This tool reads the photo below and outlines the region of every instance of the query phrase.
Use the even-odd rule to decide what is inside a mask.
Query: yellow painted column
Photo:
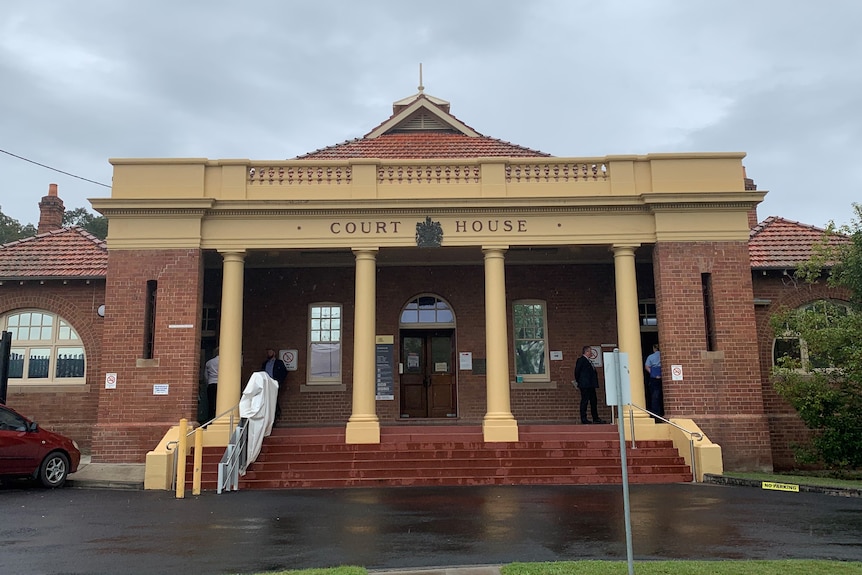
[[[375,385],[376,372],[375,351],[376,321],[376,249],[354,250],[356,261],[355,291],[354,344],[353,389],[352,413],[346,427],[346,444],[375,444],[380,442],[380,425],[376,414]]]
[[[486,345],[486,379],[487,411],[483,421],[483,434],[486,442],[509,442],[518,440],[518,427],[511,411],[509,369],[509,342],[508,337],[505,280],[505,248],[495,247],[483,247],[485,269]]]
[[[222,414],[238,404],[244,383],[240,381],[241,377],[244,267],[245,251],[223,252],[223,279],[220,318],[219,343],[219,362],[218,385],[216,404],[216,414]],[[226,431],[228,435],[234,430],[229,429],[229,413],[216,422],[217,431]],[[238,408],[234,410],[234,425],[239,424]]]
[[[643,357],[642,358],[639,318],[637,285],[635,263],[635,251],[638,245],[614,245],[612,249],[614,256],[616,295],[618,342],[620,352],[628,353],[629,375],[632,403],[641,407],[646,407],[645,403]],[[634,417],[649,418],[646,414],[639,410],[634,410]],[[629,409],[623,412],[628,413]]]

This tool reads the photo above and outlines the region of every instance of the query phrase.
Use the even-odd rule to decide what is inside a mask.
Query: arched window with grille
[[[0,326],[5,331],[12,332],[9,372],[9,383],[16,384],[85,383],[86,364],[84,347],[77,333],[68,321],[49,311],[34,309],[12,311],[0,317]]]

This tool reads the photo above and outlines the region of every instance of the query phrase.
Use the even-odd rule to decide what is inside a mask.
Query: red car
[[[80,461],[81,453],[76,442],[61,435],[39,427],[37,423],[26,418],[7,406],[0,404],[0,477],[28,477],[39,480],[45,487],[54,488],[63,486],[68,475],[76,471]]]

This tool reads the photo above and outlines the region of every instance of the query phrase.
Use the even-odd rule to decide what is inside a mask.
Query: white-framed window
[[[548,358],[546,302],[539,300],[518,300],[513,303],[513,320],[514,352],[516,376],[520,376],[524,382],[537,381],[548,381]]]
[[[807,342],[797,334],[789,330],[773,339],[772,359],[774,367],[789,359],[803,371],[818,370],[825,370],[833,367],[828,360],[811,353]],[[847,303],[836,300],[819,300],[800,307],[801,311],[820,314],[826,321],[831,316],[846,315],[849,310]]]
[[[0,329],[12,332],[9,371],[9,383],[36,384],[76,384],[85,382],[86,364],[84,348],[76,331],[65,319],[51,312],[35,309],[28,309],[11,312],[0,317]]]
[[[336,303],[322,302],[309,305],[309,319],[308,384],[330,384],[342,382],[342,306]]]

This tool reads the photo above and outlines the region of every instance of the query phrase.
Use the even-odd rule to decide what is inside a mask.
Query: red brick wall
[[[659,330],[664,366],[683,365],[684,381],[666,381],[664,385],[665,412],[669,416],[691,417],[712,440],[722,446],[725,470],[770,470],[772,466],[768,420],[764,412],[750,267],[747,242],[661,242],[655,246],[653,257]],[[716,352],[707,353],[701,273],[711,273],[714,298]]]
[[[104,327],[102,381],[105,373],[117,373],[117,389],[99,388],[98,420],[93,437],[93,461],[144,462],[146,452],[153,449],[169,427],[177,424],[180,418],[197,419],[201,301],[203,291],[201,253],[198,249],[109,251],[106,314]],[[143,354],[147,283],[150,279],[158,282],[155,322],[154,365],[136,366]],[[169,395],[153,395],[153,384],[169,384]],[[191,329],[171,326],[192,325]]]
[[[775,470],[787,470],[798,468],[794,458],[793,446],[807,441],[811,433],[799,418],[794,409],[774,391],[771,379],[772,359],[774,334],[770,321],[771,317],[781,311],[797,308],[820,299],[834,299],[848,301],[850,296],[849,291],[829,287],[823,282],[809,284],[796,280],[790,275],[784,275],[783,271],[758,271],[753,272],[753,286],[755,299],[763,300],[765,305],[759,305],[755,307],[764,409],[768,418],[771,435],[771,446]]]
[[[638,267],[639,298],[656,296],[665,364],[683,363],[686,381],[665,384],[667,413],[692,416],[723,449],[727,468],[771,468],[768,422],[764,414],[747,248],[744,242],[661,244],[655,248],[654,265]],[[104,390],[100,383],[99,420],[93,447],[99,461],[139,461],[181,416],[196,420],[199,371],[200,295],[204,292],[199,251],[169,250],[148,252],[111,252],[107,287],[109,296],[104,338],[104,364],[98,379],[103,382],[105,371],[119,374],[118,390]],[[245,277],[243,382],[260,366],[266,347],[298,349],[298,371],[289,373],[283,402],[287,424],[343,424],[351,415],[352,393],[354,268],[307,268],[247,269]],[[512,411],[519,421],[576,421],[579,394],[571,384],[573,365],[583,344],[617,343],[613,263],[601,265],[506,266],[508,310],[515,299],[539,299],[547,302],[549,351],[563,351],[563,360],[549,362],[554,389],[512,389]],[[449,301],[457,319],[456,352],[471,351],[475,359],[485,358],[483,265],[377,268],[377,333],[398,336],[399,311],[408,300],[422,293],[433,293]],[[305,382],[308,304],[327,301],[343,305],[343,391],[300,391]],[[481,422],[486,410],[485,376],[458,371],[458,411],[461,422]],[[143,346],[144,297],[147,279],[160,282],[155,351],[158,367],[135,367]],[[700,273],[712,273],[716,303],[717,346],[724,359],[706,358]],[[398,384],[394,401],[377,401],[377,412],[383,425],[399,422]],[[153,383],[170,383],[170,396],[152,396]],[[207,302],[218,304],[218,289],[208,285]],[[220,273],[207,272],[207,283],[220,283]],[[169,329],[168,324],[194,324],[196,329]],[[600,415],[610,417],[600,389]],[[510,351],[510,375],[514,378]]]
[[[354,268],[309,268],[305,269],[250,269],[246,271],[245,286],[243,382],[261,366],[265,348],[298,349],[298,370],[289,373],[282,401],[287,424],[345,423],[351,414],[352,396]],[[616,342],[616,326],[613,266],[609,265],[579,266],[508,266],[506,270],[508,310],[515,299],[541,299],[547,302],[549,349],[563,351],[563,361],[550,361],[549,370],[557,389],[512,389],[512,410],[517,419],[526,421],[577,420],[579,393],[571,384],[574,363],[583,345]],[[472,266],[406,267],[380,267],[377,274],[377,334],[394,335],[396,344],[394,361],[398,362],[399,315],[404,304],[419,294],[433,293],[448,301],[456,316],[456,352],[470,351],[475,359],[485,358],[484,267]],[[343,350],[342,357],[345,391],[301,392],[307,364],[306,340],[309,303],[326,301],[343,304]],[[461,422],[480,422],[486,413],[486,377],[467,371],[458,371],[458,413]],[[377,414],[383,424],[399,421],[399,394],[396,380],[394,401],[377,401]],[[610,410],[604,406],[604,391],[599,390],[601,417],[610,418]],[[514,379],[513,356],[510,348],[510,377]]]
[[[89,452],[92,444],[93,428],[96,418],[98,388],[102,379],[100,365],[102,360],[101,347],[104,319],[98,316],[97,309],[105,300],[105,284],[103,280],[93,280],[88,284],[83,280],[68,280],[68,284],[53,280],[40,284],[34,280],[23,283],[6,281],[0,288],[0,314],[27,308],[41,309],[57,314],[71,324],[78,334],[85,349],[86,363],[86,384],[67,384],[50,386],[10,385],[7,396],[7,404],[36,421],[45,428],[61,433],[77,441],[83,451]]]

